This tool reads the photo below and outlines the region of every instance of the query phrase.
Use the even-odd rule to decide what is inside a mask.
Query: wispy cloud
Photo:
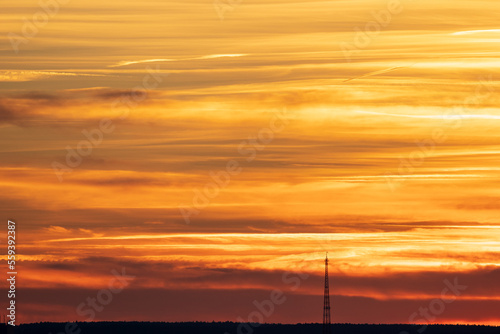
[[[60,76],[74,76],[97,77],[101,77],[105,75],[83,73],[67,72],[45,71],[34,71],[26,70],[28,71],[18,70],[10,70],[6,71],[0,71],[0,81],[29,81],[44,78]]]
[[[410,66],[396,66],[386,69],[380,70],[367,73],[363,75],[351,78],[344,80],[344,82],[347,82],[353,80],[377,75],[382,74],[400,69],[405,68]]]
[[[477,114],[447,115],[417,115],[395,114],[378,112],[366,111],[355,111],[358,113],[376,115],[382,116],[403,117],[409,118],[430,119],[452,120],[461,119],[500,119],[500,115]]]
[[[500,29],[491,29],[487,30],[475,30],[465,31],[455,32],[450,35],[466,35],[484,33],[500,33]]]
[[[207,55],[198,57],[189,58],[173,59],[162,58],[154,59],[149,59],[133,61],[122,61],[116,64],[108,66],[111,67],[119,67],[131,65],[135,64],[155,62],[169,62],[180,61],[199,60],[212,59],[228,57],[240,57],[248,55],[246,54],[215,54],[211,55]]]
[[[150,59],[134,61],[122,61],[116,64],[108,66],[111,67],[117,67],[126,66],[134,64],[146,63],[155,62],[165,62],[176,61],[173,59],[164,59],[161,58],[157,59]]]
[[[248,55],[246,54],[216,54],[214,55],[210,55],[199,57],[188,59],[187,60],[205,59],[211,59],[227,57],[240,57]]]

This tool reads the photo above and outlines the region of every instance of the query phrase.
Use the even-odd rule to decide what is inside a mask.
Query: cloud
[[[369,39],[348,64],[339,43],[359,44],[357,31],[385,8],[378,1],[259,1],[233,11],[223,25],[208,2],[184,1],[108,2],[104,7],[91,0],[62,10],[57,22],[22,49],[20,57],[3,47],[0,88],[1,156],[1,211],[23,223],[24,288],[45,287],[45,291],[28,290],[20,319],[74,321],[74,307],[106,285],[111,269],[124,265],[139,276],[134,289],[119,295],[102,318],[130,317],[148,320],[185,320],[200,314],[208,319],[232,320],[251,311],[253,301],[267,299],[272,288],[283,288],[280,275],[304,257],[310,258],[311,278],[276,314],[275,321],[317,321],[322,302],[321,251],[328,248],[332,255],[332,289],[336,321],[406,321],[409,315],[442,290],[442,280],[449,274],[470,277],[465,303],[449,309],[452,318],[474,320],[498,316],[498,273],[485,270],[497,265],[498,241],[494,211],[498,209],[498,146],[497,129],[499,93],[470,106],[473,111],[444,118],[440,116],[475,93],[482,77],[499,69],[498,53],[492,47],[498,29],[482,30],[498,26],[498,2],[477,0],[432,2],[406,7],[404,14]],[[166,65],[170,76],[131,111],[126,121],[117,121],[114,133],[105,135],[81,164],[59,184],[50,165],[54,160],[67,164],[67,147],[78,150],[103,118],[116,119],[115,100],[133,101],[132,90],[145,82],[146,66]],[[193,205],[195,197],[231,159],[237,159],[244,167],[187,228],[179,212],[178,203]],[[401,159],[419,159],[414,153],[445,119],[470,119],[458,129],[448,129],[446,142],[437,145],[425,161],[395,177],[400,185],[392,193],[386,183],[386,172],[400,172]],[[289,107],[289,124],[250,162],[238,150],[240,143],[270,126],[272,111]],[[15,16],[31,9],[8,0],[11,12],[2,26],[4,35],[21,28]],[[365,109],[375,114],[354,112]]]
[[[119,67],[137,64],[155,62],[171,62],[182,61],[197,60],[212,59],[230,57],[240,57],[248,55],[246,54],[215,54],[213,55],[209,55],[197,57],[190,58],[172,59],[159,58],[157,59],[149,59],[133,61],[122,61],[116,64],[108,66],[109,67]]]
[[[96,237],[100,237],[102,235],[93,233],[93,231],[89,229],[79,228],[73,228],[69,229],[61,226],[57,226],[51,225],[47,228],[45,228],[45,231],[50,233],[51,234],[70,234],[73,236],[80,235],[85,236],[92,235]]]
[[[474,30],[455,32],[450,35],[456,35],[454,36],[461,35],[469,35],[474,34],[493,33],[500,33],[500,29],[491,29],[487,30]]]
[[[126,66],[134,64],[148,63],[153,62],[166,62],[177,61],[174,59],[163,59],[159,58],[161,59],[151,59],[132,61],[122,61],[116,64],[108,66],[111,67],[119,67]]]
[[[40,79],[46,79],[52,77],[70,76],[71,77],[102,77],[106,75],[96,74],[72,72],[46,71],[22,70],[9,70],[7,71],[0,71],[0,81],[11,82],[15,82],[32,81]]]
[[[399,117],[413,118],[426,119],[451,120],[464,119],[487,119],[496,120],[500,119],[500,115],[473,114],[451,114],[451,113],[440,115],[419,115],[395,114],[379,112],[367,111],[355,111],[356,113],[376,115],[384,116]]]
[[[63,227],[59,226],[52,226],[52,225],[45,229],[49,232],[58,233],[68,233],[71,231]]]
[[[354,80],[371,76],[375,76],[377,75],[386,73],[394,71],[400,69],[410,67],[411,65],[409,66],[397,66],[386,69],[375,71],[368,73],[367,74],[351,78],[344,80],[344,82],[348,82]]]
[[[15,111],[11,108],[5,105],[7,104],[1,101],[0,102],[0,124],[3,123],[12,122],[16,117]]]
[[[133,319],[137,321],[237,321],[238,317],[246,317],[256,310],[254,303],[269,300],[272,289],[250,289],[231,287],[224,289],[204,289],[138,288],[130,286],[114,297],[112,302],[99,313],[97,320],[112,320]],[[332,317],[336,323],[408,323],[410,315],[431,304],[434,298],[414,299],[391,299],[383,300],[367,297],[338,295],[333,285],[331,289]],[[26,306],[20,310],[20,314],[26,322],[43,321],[66,321],[74,318],[74,307],[90,296],[95,296],[97,290],[87,289],[54,288],[42,289],[25,288],[19,291],[18,301]],[[285,302],[275,306],[275,310],[266,321],[287,323],[314,322],[321,318],[321,308],[322,298],[321,281],[318,281],[317,293],[313,294],[303,291],[302,285],[294,293],[283,283],[279,287],[285,297]],[[491,299],[479,300],[458,299],[454,302],[446,305],[446,312],[435,319],[433,323],[480,322],[485,319],[500,321],[497,311],[500,307],[500,301]],[[65,306],[65,311],[53,313],[49,315],[42,311],[48,307]],[[438,285],[438,294],[443,290],[444,283]],[[141,312],[137,312],[133,305],[141,305]],[[304,307],[304,305],[316,305],[319,307]],[[425,323],[425,319],[415,321]]]

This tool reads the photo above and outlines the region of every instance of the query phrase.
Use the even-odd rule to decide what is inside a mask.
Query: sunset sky
[[[358,0],[347,1],[251,0],[116,1],[74,0],[3,0],[0,15],[0,199],[2,221],[15,220],[19,255],[18,308],[20,322],[87,320],[76,308],[108,286],[117,271],[134,277],[93,320],[184,321],[246,321],[258,303],[269,298],[272,290],[279,289],[287,299],[263,320],[267,322],[322,322],[324,255],[329,252],[333,322],[374,323],[470,323],[500,325],[500,108],[500,3],[495,0]],[[456,281],[464,287],[456,300],[438,304],[444,288]],[[440,304],[445,308],[429,319],[413,313]]]

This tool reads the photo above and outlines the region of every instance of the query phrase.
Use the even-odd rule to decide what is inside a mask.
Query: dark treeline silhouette
[[[99,322],[51,323],[45,322],[43,323],[25,324],[15,327],[0,325],[1,333],[46,334],[122,334],[135,334],[139,333],[156,334],[262,334],[320,334],[322,330],[322,324],[243,324],[231,322],[179,322],[175,323],[155,322]],[[390,325],[356,324],[332,324],[332,334],[465,334],[500,334],[500,327],[469,325],[430,325],[426,327],[422,325],[402,325],[398,324]]]

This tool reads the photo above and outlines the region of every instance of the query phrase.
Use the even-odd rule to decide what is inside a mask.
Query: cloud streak
[[[451,35],[457,36],[462,35],[482,34],[489,33],[500,33],[500,29],[490,29],[488,30],[479,30],[461,31],[452,33]]]
[[[382,116],[399,117],[411,118],[426,119],[449,120],[473,119],[496,120],[500,119],[500,115],[471,114],[462,114],[454,115],[450,114],[444,115],[416,115],[394,114],[380,112],[366,111],[355,111],[357,113]]]
[[[190,58],[174,59],[167,59],[163,58],[155,59],[149,59],[133,61],[122,61],[116,64],[108,66],[111,67],[120,67],[137,64],[157,62],[177,62],[184,61],[199,60],[212,59],[223,58],[230,57],[228,58],[236,57],[240,57],[247,56],[247,54],[216,54],[212,55],[208,55],[197,57]]]

